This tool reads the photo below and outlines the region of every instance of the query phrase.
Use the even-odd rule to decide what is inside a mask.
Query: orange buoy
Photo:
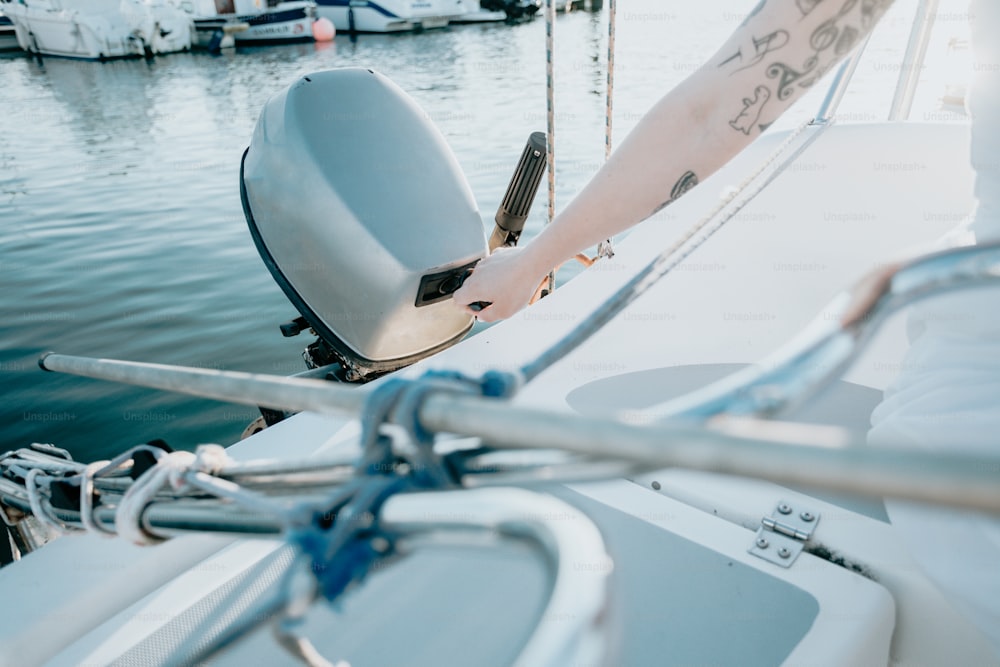
[[[313,38],[318,42],[328,42],[334,39],[336,32],[335,26],[330,20],[325,17],[320,17],[313,22],[312,27]]]

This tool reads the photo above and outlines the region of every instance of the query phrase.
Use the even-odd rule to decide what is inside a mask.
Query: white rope
[[[46,481],[51,482],[51,478],[46,475],[41,468],[32,468],[25,477],[25,486],[33,515],[44,525],[53,529],[60,533],[72,532],[78,529],[59,520],[54,514],[41,489],[42,482],[38,478],[44,475]]]
[[[149,545],[165,541],[147,530],[142,517],[148,505],[158,500],[169,500],[200,490],[218,500],[232,502],[245,510],[273,518],[280,524],[291,525],[301,515],[302,505],[290,506],[264,494],[247,489],[218,475],[236,467],[224,448],[218,445],[202,445],[193,453],[184,451],[168,453],[157,447],[140,445],[120,454],[113,459],[84,464],[39,460],[5,463],[5,467],[25,480],[24,486],[32,513],[40,523],[61,533],[76,532],[91,532],[104,536],[119,535],[136,544]],[[68,521],[61,520],[51,505],[52,484],[57,481],[79,486],[79,517]],[[132,482],[122,475],[136,465],[135,457],[138,452],[149,452],[156,460],[155,464]],[[114,510],[114,531],[102,524],[95,515],[97,509],[110,507]],[[100,499],[102,492],[110,491],[112,499],[124,486],[125,492],[116,505]],[[14,458],[17,453],[12,451],[5,458]]]
[[[616,0],[610,0],[609,7],[607,69],[606,111],[605,128],[605,161],[609,160],[613,147],[613,119],[614,97],[616,37]],[[597,257],[612,258],[614,253],[611,237],[599,244],[597,250]]]
[[[94,517],[95,508],[93,503],[94,487],[94,478],[118,470],[126,463],[133,462],[137,452],[144,451],[150,453],[157,461],[166,454],[165,450],[149,445],[139,445],[118,455],[112,460],[95,462],[86,466],[81,473],[80,492],[80,522],[86,530],[104,536],[115,536],[117,532],[105,528]]]
[[[61,527],[49,520],[48,513],[42,503],[41,492],[37,480],[38,475],[42,473],[38,468],[29,470],[25,478],[25,485],[33,515],[44,524],[57,528],[61,531]]]
[[[80,518],[85,530],[109,537],[115,536],[115,532],[105,528],[94,518],[94,506],[93,502],[94,486],[94,477],[110,465],[111,461],[97,461],[87,465],[82,473],[80,488]]]
[[[186,477],[189,485],[207,492],[218,498],[232,501],[243,508],[263,515],[272,516],[286,524],[293,522],[300,515],[296,508],[289,509],[263,494],[247,490],[236,483],[202,472],[194,472]]]
[[[168,453],[159,458],[155,466],[139,477],[128,490],[117,508],[115,519],[115,525],[118,535],[137,545],[149,545],[161,543],[164,539],[148,532],[142,524],[142,515],[146,508],[162,490],[168,489],[176,493],[181,493],[189,489],[188,474],[192,472],[201,472],[213,474],[223,469],[230,460],[224,448],[218,445],[200,445],[194,453],[182,451]]]

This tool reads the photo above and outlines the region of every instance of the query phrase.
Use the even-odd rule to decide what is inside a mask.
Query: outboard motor
[[[309,368],[323,368],[325,377],[360,383],[409,365],[460,341],[475,321],[448,301],[477,262],[489,252],[483,226],[472,191],[445,139],[415,102],[387,78],[366,68],[351,68],[308,74],[265,104],[241,166],[241,199],[252,237],[269,271],[302,316],[281,327],[287,337],[309,328],[319,337],[303,353]],[[497,214],[507,232],[523,222],[540,179],[541,168],[523,169],[521,164],[509,189],[520,191],[518,215]],[[529,173],[534,183],[516,175]],[[533,165],[540,158],[532,151]]]

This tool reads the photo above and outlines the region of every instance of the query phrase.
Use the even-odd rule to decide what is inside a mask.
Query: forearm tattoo
[[[803,16],[806,16],[811,13],[822,0],[796,0],[796,3]]]
[[[755,89],[753,98],[743,98],[744,110],[734,119],[729,123],[732,128],[740,131],[749,136],[753,128],[757,125],[764,106],[770,100],[771,92],[766,86],[761,85]]]
[[[809,45],[812,51],[799,66],[781,59],[779,53],[791,40],[790,29],[777,29],[765,35],[751,35],[749,41],[738,46],[737,50],[719,63],[718,68],[732,69],[730,76],[769,60],[761,71],[767,80],[759,81],[752,93],[742,98],[742,107],[729,122],[731,128],[749,136],[755,128],[762,132],[770,126],[771,122],[760,122],[766,106],[775,98],[782,102],[788,100],[797,92],[809,88],[819,81],[840,58],[852,50],[888,9],[894,0],[794,0],[803,18],[811,14],[823,2],[842,2],[836,14],[819,25],[809,37]],[[767,0],[762,0],[748,16],[743,25],[762,10]]]
[[[659,212],[678,199],[684,194],[696,186],[699,182],[696,174],[692,171],[687,171],[675,184],[672,189],[670,194],[670,198],[657,207],[650,215],[654,215]]]
[[[741,66],[732,73],[738,72],[757,64],[769,54],[784,47],[789,42],[789,33],[784,30],[779,30],[760,38],[753,36],[748,44],[741,45],[735,53],[720,64],[720,68],[725,66],[734,61],[739,61]]]

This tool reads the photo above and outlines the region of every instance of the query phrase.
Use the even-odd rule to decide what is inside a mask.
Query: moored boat
[[[20,49],[17,38],[14,26],[10,19],[0,11],[0,51],[15,50]]]
[[[183,12],[163,1],[119,0],[21,0],[17,2],[5,0],[2,5],[3,12],[13,23],[18,43],[23,50],[37,54],[86,59],[102,59],[147,56],[190,49],[192,28],[190,18]]]
[[[317,0],[317,14],[332,21],[338,32],[365,32],[378,33],[440,28],[447,26],[450,21],[459,19],[469,11],[464,2],[456,0]]]
[[[194,17],[195,45],[212,51],[239,43],[280,43],[300,41],[309,41],[313,39],[312,25],[315,18],[315,3],[311,1],[253,0],[173,0],[176,4]]]
[[[287,1],[268,0],[266,9],[257,15],[238,13],[238,20],[248,24],[248,30],[235,33],[236,43],[269,43],[307,41],[313,41],[312,25],[316,15],[316,3],[310,0],[306,1],[297,0]]]

